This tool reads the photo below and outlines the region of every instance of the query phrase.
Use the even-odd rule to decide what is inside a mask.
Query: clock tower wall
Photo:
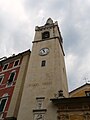
[[[53,70],[52,75],[51,75],[53,78],[55,77],[57,79],[58,77],[58,80],[56,81],[55,81],[57,85],[56,85],[57,89],[61,88],[63,90],[63,94],[66,96],[64,97],[68,96],[68,89],[67,85],[68,87],[67,83],[66,70],[64,60],[64,56],[65,56],[63,48],[63,40],[59,29],[58,24],[56,21],[55,23],[47,24],[47,23],[43,26],[40,27],[36,26],[35,31],[36,29],[35,36],[33,43],[34,43],[33,46],[34,49],[31,51],[37,51],[38,53],[33,54],[36,56],[35,54],[39,55],[37,54],[39,54],[39,50],[43,48],[49,48],[50,50],[50,51],[49,55],[45,56],[41,57],[43,56],[35,57],[40,61],[42,61],[44,59],[46,60],[46,64],[47,66],[45,67],[49,70],[47,71],[51,71]],[[43,39],[42,35],[44,35],[42,34],[46,32],[49,32],[49,36],[46,34],[47,35],[46,38]],[[57,81],[61,83],[60,84],[57,84],[57,82]],[[54,73],[56,74],[54,75],[53,72]],[[59,87],[57,86],[58,85],[59,85]],[[49,68],[50,66],[50,70]],[[53,75],[55,76],[53,77],[53,76]],[[47,60],[48,59],[50,60]],[[47,67],[48,66],[48,69]]]
[[[36,26],[35,29],[36,32],[35,33],[34,41],[40,41],[44,40],[45,38],[44,39],[42,38],[42,34],[45,32],[49,32],[50,33],[49,38],[50,39],[54,38],[52,37],[57,37],[61,39],[63,38],[60,38],[61,36],[58,25],[57,20],[56,22],[48,25],[46,23],[45,25],[40,27]],[[47,39],[48,39],[48,38],[47,37]]]
[[[57,120],[56,108],[50,101],[51,98],[56,97],[60,97],[58,94],[59,90],[63,91],[63,97],[68,97],[68,93],[67,80],[65,68],[64,57],[64,53],[62,44],[62,40],[59,29],[57,23],[58,22],[54,23],[51,21],[47,21],[47,22],[44,26],[38,27],[36,27],[35,31],[35,37],[33,43],[32,51],[29,62],[26,78],[23,93],[20,108],[18,116],[18,120]],[[43,101],[43,105],[42,106],[38,108],[37,102],[39,101]],[[37,118],[41,116],[40,115],[44,116],[44,118]]]

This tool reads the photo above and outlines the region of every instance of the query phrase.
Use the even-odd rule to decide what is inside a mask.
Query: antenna
[[[90,82],[90,80],[88,80],[88,77],[84,77],[83,79],[85,82],[86,83]]]

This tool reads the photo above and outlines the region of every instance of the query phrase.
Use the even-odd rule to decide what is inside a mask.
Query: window
[[[13,73],[12,71],[7,82],[8,85],[11,85],[15,77],[15,70]]]
[[[3,70],[6,70],[8,66],[8,64],[5,64],[3,68]]]
[[[42,33],[42,39],[45,39],[50,37],[50,33],[47,31],[46,31]]]
[[[2,98],[0,101],[0,112],[3,112],[5,105],[5,104],[7,100],[7,98]]]
[[[44,60],[41,62],[41,66],[44,67],[46,64],[46,60]]]
[[[3,95],[1,99],[0,97],[0,113],[4,111],[8,97],[8,94],[7,93]],[[0,117],[1,117],[1,116],[0,115]]]
[[[90,96],[90,91],[85,91],[86,96]]]
[[[1,84],[4,78],[4,75],[0,75],[0,84]]]
[[[19,65],[19,60],[16,60],[14,64],[14,67],[18,65]]]

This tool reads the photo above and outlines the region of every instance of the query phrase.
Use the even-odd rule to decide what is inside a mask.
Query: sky
[[[90,0],[0,0],[0,58],[4,56],[8,57],[14,54],[17,54],[24,51],[29,49],[32,50],[32,42],[34,38],[35,30],[35,26],[40,26],[45,24],[47,19],[50,17],[52,18],[54,22],[57,21],[63,38],[64,44],[63,42],[65,53],[65,59],[67,74],[68,83],[69,91],[71,91],[76,88],[86,83],[86,82],[90,83],[90,65],[89,67],[90,59]]]

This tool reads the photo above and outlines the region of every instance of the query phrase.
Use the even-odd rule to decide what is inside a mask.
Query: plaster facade
[[[90,93],[90,83],[87,83],[83,85],[70,92],[69,95],[71,97],[78,97],[87,96],[87,92]]]
[[[64,97],[68,97],[68,89],[65,65],[64,60],[64,56],[63,43],[61,35],[57,22],[53,23],[54,22],[50,19],[48,19],[45,25],[40,27],[36,27],[35,30],[35,37],[33,43],[32,51],[28,66],[28,68],[25,83],[23,93],[21,102],[18,116],[17,120],[26,120],[24,119],[31,120],[37,120],[41,119],[46,120],[56,120],[57,118],[56,110],[57,108],[50,102],[50,98],[57,96],[58,98],[58,91],[62,90],[63,92]],[[46,51],[47,48],[50,51],[47,53],[45,53]],[[42,36],[42,35],[45,33],[44,40]],[[42,64],[43,60],[46,63]],[[42,53],[39,52],[41,51]]]

